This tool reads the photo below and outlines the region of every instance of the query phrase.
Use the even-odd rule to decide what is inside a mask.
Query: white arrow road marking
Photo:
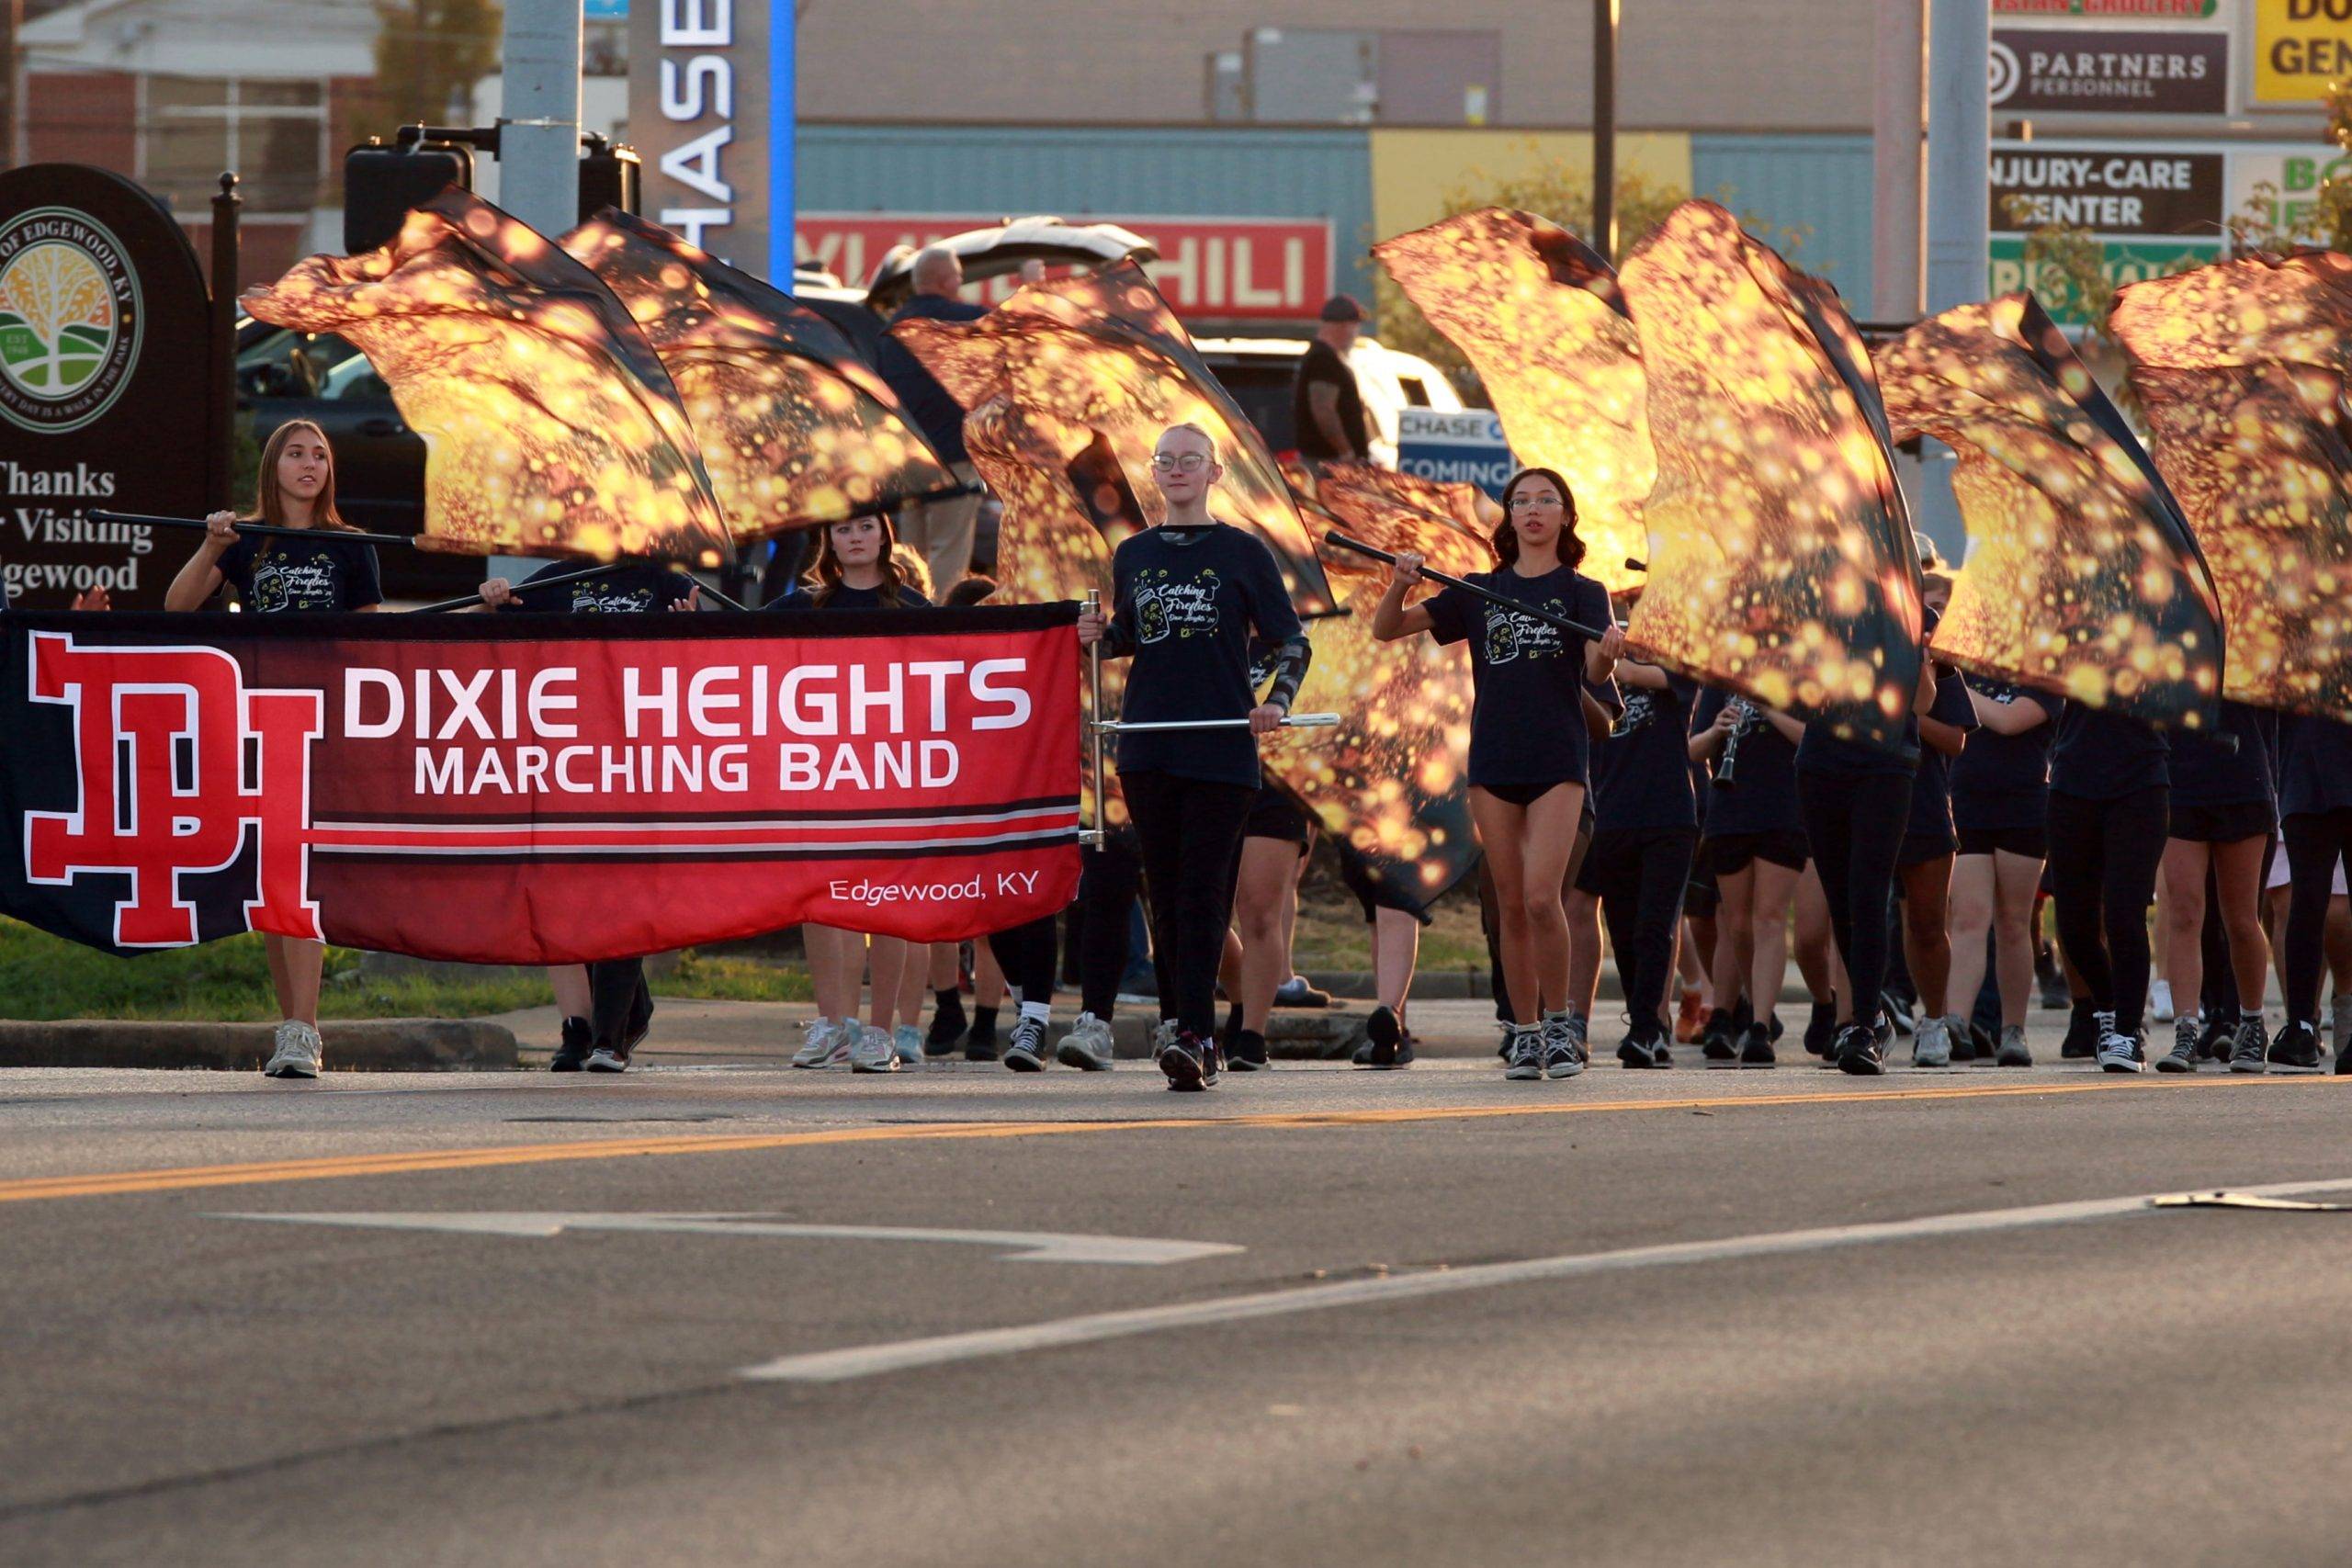
[[[1925,1217],[1912,1220],[1808,1229],[1483,1265],[1427,1273],[1363,1279],[1154,1307],[1090,1314],[1041,1323],[792,1356],[741,1370],[738,1375],[753,1380],[829,1383],[920,1367],[1198,1326],[1219,1326],[1244,1320],[1463,1292],[1531,1281],[1561,1280],[1596,1273],[1790,1254],[1908,1240],[1962,1235],[2170,1212],[2171,1193],[2143,1195]],[[2352,1177],[2236,1189],[2256,1198],[2301,1192],[2352,1190]]]
[[[553,1237],[566,1232],[610,1232],[948,1243],[1005,1248],[1002,1261],[1159,1266],[1242,1252],[1243,1247],[1221,1243],[1073,1234],[906,1227],[808,1224],[779,1222],[758,1213],[226,1213],[210,1217],[283,1223],[538,1238]]]

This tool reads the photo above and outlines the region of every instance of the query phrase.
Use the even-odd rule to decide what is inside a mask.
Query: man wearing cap
[[[1346,356],[1361,331],[1364,316],[1360,303],[1343,293],[1331,298],[1321,310],[1321,322],[1298,367],[1293,389],[1293,414],[1296,446],[1302,458],[1312,468],[1332,461],[1368,461],[1369,446],[1363,397]]]
[[[897,520],[897,537],[923,556],[934,583],[943,589],[968,573],[980,503],[978,474],[965,445],[962,427],[966,412],[898,339],[885,335],[876,353],[876,367],[953,476],[970,489],[965,494],[906,505]],[[960,298],[964,281],[960,260],[953,251],[934,244],[917,254],[910,269],[911,297],[891,316],[891,325],[912,317],[962,322],[981,319],[987,308]]]

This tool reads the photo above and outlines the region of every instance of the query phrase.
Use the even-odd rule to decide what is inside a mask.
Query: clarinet
[[[1727,735],[1713,779],[1713,788],[1727,789],[1734,787],[1738,750],[1742,737],[1748,731],[1756,711],[1745,698],[1735,697],[1730,700],[1741,716],[1739,721]]]

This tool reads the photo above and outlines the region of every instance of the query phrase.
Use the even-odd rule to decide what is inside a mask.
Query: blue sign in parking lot
[[[1490,411],[1446,412],[1409,407],[1399,412],[1398,466],[1403,472],[1436,481],[1473,483],[1497,498],[1516,467],[1498,417]]]

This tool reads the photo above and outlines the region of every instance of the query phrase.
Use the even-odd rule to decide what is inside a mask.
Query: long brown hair
[[[831,528],[838,525],[830,522],[821,527],[819,554],[805,584],[811,599],[818,607],[827,606],[842,584],[842,566],[834,549]],[[880,608],[901,608],[900,592],[904,583],[894,557],[897,539],[894,524],[887,513],[872,515],[883,533],[877,563],[882,579],[878,589]]]
[[[1577,514],[1574,495],[1562,475],[1548,468],[1527,468],[1514,474],[1505,486],[1501,497],[1504,517],[1492,536],[1501,568],[1513,568],[1519,556],[1520,545],[1511,511],[1513,494],[1522,483],[1532,479],[1545,479],[1556,489],[1564,502],[1564,518],[1558,555],[1562,564],[1572,569],[1578,567],[1585,555],[1585,545],[1577,533]]]
[[[352,526],[341,517],[336,502],[334,454],[331,441],[320,424],[306,419],[296,419],[278,425],[268,437],[260,456],[255,507],[243,520],[256,521],[274,526],[288,526],[277,474],[283,450],[297,432],[307,432],[315,437],[327,453],[326,478],[314,505],[312,525],[319,528],[350,530]]]

